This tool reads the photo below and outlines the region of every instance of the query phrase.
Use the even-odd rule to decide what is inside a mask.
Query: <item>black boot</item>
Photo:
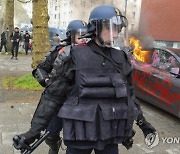
[[[60,137],[58,135],[58,137],[55,135],[50,135],[45,141],[45,142],[50,148],[48,154],[58,154],[61,144],[62,141]]]
[[[49,145],[50,149],[49,148],[49,153],[47,154],[58,154],[61,144],[61,140],[58,141],[52,145]]]

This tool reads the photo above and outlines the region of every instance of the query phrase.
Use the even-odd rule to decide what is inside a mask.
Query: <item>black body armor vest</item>
[[[114,67],[111,62],[107,61],[103,62],[103,57],[97,54],[88,46],[75,46],[72,54],[75,60],[76,71],[75,74],[75,85],[68,98],[63,105],[59,112],[58,116],[63,118],[63,136],[64,140],[71,141],[106,141],[111,140],[111,143],[120,143],[130,136],[131,136],[133,123],[136,118],[137,114],[137,110],[131,98],[129,93],[127,81],[124,81],[122,76]],[[121,51],[111,48],[109,52],[113,59],[120,65],[126,60],[123,51]]]

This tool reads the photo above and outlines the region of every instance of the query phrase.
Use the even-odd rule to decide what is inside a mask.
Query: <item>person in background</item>
[[[60,44],[60,39],[59,34],[55,34],[53,38],[53,42],[55,42],[52,44],[56,46]]]
[[[26,33],[24,35],[24,43],[25,51],[26,55],[28,55],[29,45],[31,37],[29,33],[28,32],[27,30]]]
[[[15,58],[17,60],[18,60],[17,55],[18,57],[19,43],[21,39],[21,35],[19,31],[19,28],[17,27],[15,27],[14,32],[10,35],[10,39],[12,43],[12,48],[11,52],[12,50],[12,55],[11,59],[13,59],[15,55]],[[15,48],[15,52],[14,54],[14,50]]]
[[[7,30],[4,30],[2,34],[1,35],[1,41],[0,52],[0,54],[4,45],[5,53],[8,54],[7,49]]]

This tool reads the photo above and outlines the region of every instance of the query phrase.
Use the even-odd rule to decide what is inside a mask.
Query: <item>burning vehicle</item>
[[[146,50],[142,50],[142,48],[140,45],[140,41],[134,38],[130,38],[130,45],[133,46],[133,53],[130,57],[134,68],[133,77],[133,82],[136,96],[143,100],[144,100],[170,113],[180,118],[180,49],[166,48],[157,48],[155,47],[150,50],[144,51]]]

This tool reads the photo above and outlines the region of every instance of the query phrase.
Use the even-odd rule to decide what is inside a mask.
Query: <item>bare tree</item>
[[[32,58],[33,62],[32,63],[32,67],[35,68],[42,60],[42,59],[50,48],[49,34],[48,31],[48,22],[49,18],[48,13],[48,0],[16,0],[23,3],[27,3],[32,1],[33,7],[33,15],[32,19],[33,29],[33,54]],[[4,20],[3,25],[3,29],[9,28],[8,29],[10,34],[12,33],[14,26],[14,0],[1,0],[5,3]],[[10,41],[8,41],[8,49],[10,49]]]
[[[7,27],[9,31],[8,34],[11,34],[13,30],[14,26],[14,0],[6,0],[5,4],[4,19],[3,25],[3,29],[7,29]],[[11,43],[8,38],[8,49],[9,51],[11,47]],[[8,36],[9,38],[9,35]]]

